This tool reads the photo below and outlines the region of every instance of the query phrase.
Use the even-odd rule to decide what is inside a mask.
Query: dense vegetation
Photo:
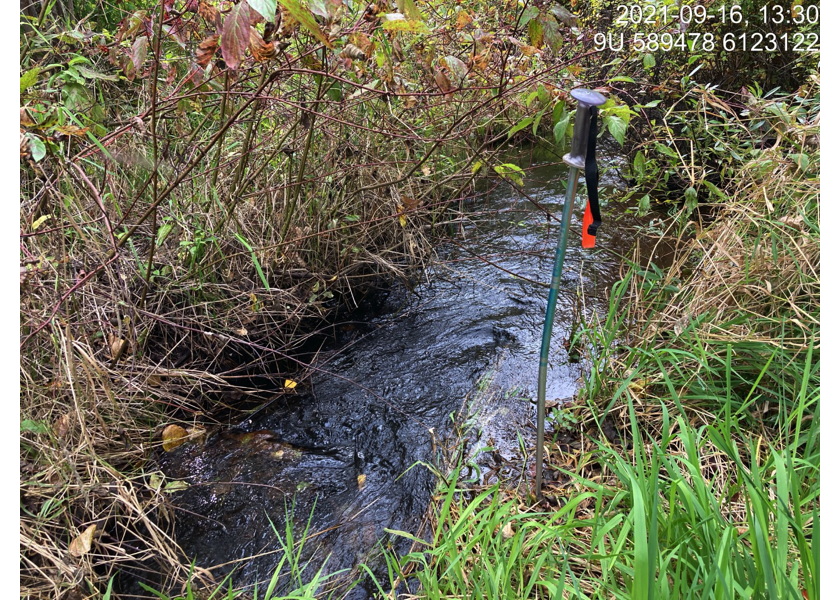
[[[547,490],[548,504],[536,504],[529,492],[459,480],[458,456],[442,479],[435,530],[407,556],[389,556],[391,579],[380,586],[425,597],[819,598],[819,52],[723,52],[723,35],[743,31],[736,23],[699,19],[699,9],[718,11],[719,2],[649,2],[652,7],[691,7],[693,32],[715,36],[718,46],[598,50],[597,33],[680,33],[678,21],[618,25],[621,3],[608,0],[559,3],[294,0],[136,0],[115,4],[91,0],[21,3],[21,254],[21,596],[110,597],[117,572],[128,566],[166,573],[175,590],[191,577],[189,561],[178,553],[166,497],[178,488],[149,463],[151,448],[196,436],[221,413],[268,400],[266,389],[292,390],[305,373],[299,352],[309,338],[384,278],[408,281],[427,263],[442,227],[481,180],[495,178],[516,190],[524,173],[501,158],[509,143],[528,139],[564,147],[573,127],[568,91],[581,85],[604,91],[603,132],[627,155],[629,192],[639,212],[663,211],[662,228],[648,232],[676,245],[676,260],[666,268],[629,256],[626,276],[614,287],[608,312],[581,326],[574,342],[592,362],[590,378],[575,404],[557,409],[546,451],[556,482]],[[807,35],[819,32],[818,4],[794,1],[793,17],[815,5],[818,17],[756,31]],[[287,595],[313,597],[329,574],[321,574]],[[763,3],[743,1],[743,12],[758,24]],[[295,571],[299,554],[291,542],[281,569]]]

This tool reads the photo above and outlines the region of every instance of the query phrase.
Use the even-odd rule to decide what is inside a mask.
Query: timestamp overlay
[[[631,51],[648,54],[676,51],[712,53],[723,52],[777,53],[782,52],[818,53],[820,49],[819,18],[820,11],[819,2],[786,1],[775,0],[765,3],[727,2],[675,2],[671,4],[639,2],[612,3],[605,11],[610,16],[611,24],[607,31],[598,31],[593,38],[595,50],[616,52]]]

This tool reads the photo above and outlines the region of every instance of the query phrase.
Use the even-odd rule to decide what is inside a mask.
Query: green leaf
[[[609,116],[606,120],[607,127],[611,134],[620,145],[624,144],[625,135],[627,127],[627,123],[621,118],[617,116]]]
[[[31,69],[24,74],[20,78],[20,94],[24,93],[27,89],[33,86],[36,82],[39,74],[41,70],[40,67],[36,67]]]
[[[644,154],[639,150],[634,157],[633,165],[634,171],[636,178],[640,180],[644,178],[645,174],[646,160]]]
[[[557,52],[562,45],[564,40],[560,32],[558,24],[552,15],[542,15],[539,19],[542,27],[545,40],[553,52]]]
[[[526,117],[521,120],[513,127],[511,129],[508,134],[508,139],[510,139],[514,134],[523,129],[532,123],[533,119],[532,117]]]
[[[189,488],[189,483],[182,481],[171,481],[166,484],[163,491],[167,493],[173,493],[179,491],[184,490]]]
[[[723,199],[725,198],[723,191],[719,189],[716,185],[708,181],[703,181],[703,184],[717,197]]]
[[[806,173],[810,164],[809,155],[802,153],[799,154],[792,154],[789,156],[795,163],[800,170]]]
[[[523,180],[521,175],[523,172],[521,168],[514,164],[510,163],[506,163],[494,167],[495,172],[504,178],[508,178],[518,185],[523,185]]]
[[[280,4],[287,9],[292,16],[321,42],[331,49],[332,45],[322,31],[315,20],[311,11],[301,5],[298,0],[279,0]]]
[[[655,146],[658,152],[675,159],[679,159],[679,155],[672,149],[665,145],[660,143],[656,143]]]
[[[335,102],[339,102],[343,100],[344,96],[343,97],[342,85],[340,81],[335,81],[327,91],[327,95],[331,100]]]
[[[645,521],[645,511],[644,496],[636,479],[631,479],[633,501],[632,508],[634,539],[634,554],[632,587],[634,600],[649,600],[649,586],[653,582],[649,581],[648,567],[649,563],[647,529]]]
[[[81,76],[82,75],[85,79],[97,79],[109,81],[118,81],[119,77],[115,75],[109,75],[103,74],[86,67],[82,66],[76,66],[75,68]]]
[[[169,222],[162,225],[158,230],[155,243],[157,247],[158,246],[163,243],[173,228],[173,223]]]
[[[37,162],[41,161],[46,155],[46,147],[42,139],[28,132],[27,137],[29,141],[30,150],[33,159]]]
[[[537,137],[537,133],[539,126],[540,122],[547,108],[544,108],[536,115],[533,121],[532,130],[533,135]]]
[[[403,0],[404,4],[404,13],[408,18],[410,20],[422,20],[422,15],[416,6],[413,0]]]
[[[532,91],[528,96],[525,103],[527,108],[528,106],[529,108],[534,99],[538,98],[538,92],[536,91]]]
[[[555,125],[565,116],[566,112],[566,106],[565,101],[559,100],[554,106],[552,114],[552,123]]]
[[[617,76],[608,80],[607,83],[616,82],[620,82],[635,83],[635,80],[633,78],[626,76]]]
[[[252,247],[244,237],[238,233],[235,233],[235,236],[251,254],[252,260],[258,275],[267,291],[270,291],[270,287],[266,277],[255,252]]]
[[[553,131],[555,139],[555,142],[559,145],[565,138],[569,123],[571,115],[568,113],[559,120],[555,126]]]
[[[28,420],[23,420],[20,424],[20,432],[29,432],[39,434],[44,434],[48,433],[48,429],[43,423],[36,421],[26,419]]]
[[[694,187],[690,187],[685,190],[684,194],[685,198],[685,207],[689,214],[693,213],[696,209],[698,205],[697,191]]]
[[[538,97],[542,105],[547,107],[551,103],[552,97],[551,93],[548,90],[544,85],[540,85],[537,90]]]
[[[646,53],[643,58],[643,66],[646,68],[652,68],[656,65],[656,61],[654,55],[649,53]]]
[[[517,24],[518,27],[523,27],[539,15],[539,9],[535,6],[531,5],[524,10]]]
[[[274,22],[276,11],[276,0],[247,0],[248,4],[268,22]]]
[[[528,23],[528,38],[531,45],[537,48],[542,48],[544,41],[544,33],[542,25],[539,20],[533,20]]]
[[[650,196],[646,194],[639,200],[639,204],[638,206],[640,215],[646,214],[650,209],[651,204],[651,200]]]

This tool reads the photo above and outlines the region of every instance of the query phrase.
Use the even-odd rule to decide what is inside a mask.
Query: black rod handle
[[[583,170],[585,167],[585,163],[590,124],[590,108],[594,106],[601,106],[606,102],[606,98],[598,92],[584,88],[577,88],[571,91],[571,96],[578,102],[575,119],[571,148],[570,152],[562,158],[567,165]]]

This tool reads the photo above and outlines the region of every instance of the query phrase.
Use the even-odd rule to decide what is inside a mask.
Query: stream
[[[185,445],[160,458],[167,477],[188,481],[190,488],[175,495],[177,541],[198,566],[212,568],[217,582],[232,572],[234,586],[269,580],[279,560],[281,545],[273,528],[283,536],[289,519],[297,539],[309,528],[304,558],[312,557],[307,573],[313,573],[327,560],[326,571],[348,569],[347,578],[357,578],[357,566],[363,562],[381,574],[380,543],[405,551],[405,541],[384,529],[419,532],[438,479],[423,463],[432,464],[467,405],[482,433],[475,446],[492,444],[509,467],[487,478],[488,484],[503,476],[531,482],[526,466],[533,458],[538,357],[548,288],[535,282],[549,283],[559,225],[504,183],[466,206],[452,243],[440,247],[438,259],[412,292],[398,285],[378,296],[375,314],[364,323],[338,326],[338,336],[321,355],[320,371],[311,380],[311,391],[287,395],[236,428],[211,435],[203,445]],[[625,215],[625,209],[603,192],[604,220],[595,250],[582,250],[579,239],[585,186],[580,182],[551,345],[547,398],[560,403],[572,398],[586,374],[586,362],[570,360],[564,347],[577,306],[586,317],[604,309],[609,288],[620,274],[620,259],[636,242],[637,226],[650,221]],[[560,219],[567,169],[557,164],[530,169],[525,176],[524,191]],[[367,599],[374,588],[359,585],[348,596]],[[616,184],[602,165],[602,185]]]

